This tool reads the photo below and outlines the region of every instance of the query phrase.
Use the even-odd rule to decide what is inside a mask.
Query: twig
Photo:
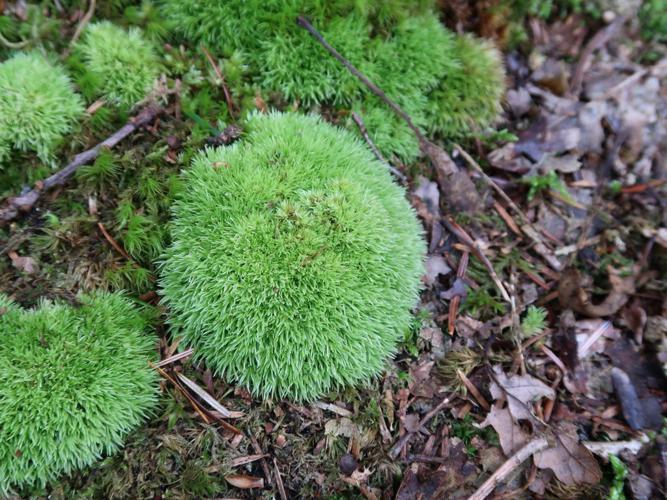
[[[430,411],[421,419],[417,428],[419,429],[426,425],[434,416],[450,403],[451,399],[450,397],[445,397],[439,404]],[[403,448],[411,438],[413,434],[412,432],[408,432],[399,439],[389,451],[390,456],[395,459],[399,454]]]
[[[84,29],[91,19],[94,14],[96,6],[96,0],[90,0],[90,2],[88,10],[82,19],[77,27],[73,36],[70,42],[70,45],[74,45],[81,35]]]
[[[372,92],[386,104],[392,108],[407,124],[421,142],[428,142],[420,130],[414,123],[409,115],[396,103],[387,96],[381,89],[362,73],[349,61],[345,58],[333,47],[326,41],[321,33],[303,16],[298,16],[296,23],[304,28],[334,57],[340,62],[358,79]]]
[[[489,184],[508,205],[514,211],[519,215],[525,225],[522,229],[525,234],[532,240],[535,246],[535,251],[543,257],[547,264],[557,271],[562,271],[562,264],[558,260],[551,252],[527,216],[512,200],[498,184],[486,174],[479,164],[460,146],[457,143],[454,147],[459,152],[470,166]]]
[[[275,474],[276,484],[279,493],[282,500],[288,500],[284,486],[276,458],[274,456],[273,461]]]
[[[484,410],[489,411],[491,407],[484,397],[476,387],[460,369],[457,369],[456,372],[461,381],[479,404]]]
[[[222,73],[217,64],[206,47],[202,45],[202,49],[209,62],[212,66],[216,75],[221,82],[221,84],[227,105],[231,115],[234,116],[235,112],[235,107],[230,92],[223,74]]]
[[[17,50],[21,49],[27,46],[30,42],[30,40],[22,40],[19,42],[12,42],[4,37],[0,32],[0,43],[1,43],[5,46],[10,49]]]
[[[233,467],[238,467],[262,459],[266,458],[270,455],[266,454],[255,454],[253,455],[248,455],[232,459],[230,465]]]
[[[461,300],[461,294],[457,294],[452,297],[449,305],[448,314],[448,334],[451,336],[455,333],[456,321]],[[456,278],[460,280],[464,279],[467,269],[469,261],[469,254],[468,247],[464,247],[467,248],[462,253],[457,269]]]
[[[451,232],[463,243],[469,247],[474,255],[483,263],[504,300],[507,302],[511,302],[510,296],[501,282],[491,263],[484,254],[478,242],[474,241],[458,224],[448,217],[442,217],[441,220],[446,227]]]
[[[260,463],[268,484],[272,485],[272,480],[269,468],[266,459],[260,458]],[[249,434],[249,438],[252,446],[256,454],[264,455],[263,451],[256,438],[251,434]]]
[[[177,373],[177,375],[181,383],[182,383],[209,405],[213,409],[220,413],[224,418],[230,418],[232,414],[229,410],[222,405],[212,396],[193,381],[181,373]]]
[[[97,224],[100,230],[105,238],[116,251],[120,254],[126,259],[131,262],[134,262],[132,258],[127,253],[115,240],[108,232],[105,227],[100,221]]]
[[[191,356],[194,352],[192,348],[190,348],[182,352],[168,357],[155,364],[156,367],[162,367]]]
[[[29,212],[44,192],[54,187],[63,185],[80,167],[96,159],[102,148],[111,148],[143,126],[149,123],[162,113],[163,109],[155,105],[151,105],[144,109],[135,117],[109,137],[92,148],[76,155],[72,161],[64,168],[42,181],[38,181],[33,189],[24,194],[9,199],[4,208],[0,209],[0,225],[14,220],[20,212]]]
[[[390,170],[390,172],[404,183],[407,182],[406,176],[393,166],[386,160],[370,137],[364,122],[360,115],[353,111],[352,117],[359,129],[361,134],[376,157],[384,166]]]
[[[493,473],[491,477],[480,486],[477,491],[470,496],[468,500],[483,500],[492,493],[495,488],[510,475],[513,471],[534,454],[547,448],[549,444],[546,438],[541,437],[533,440],[520,449]]]
[[[624,16],[619,16],[610,24],[595,34],[585,46],[578,61],[574,71],[569,90],[570,96],[578,96],[581,91],[584,76],[590,63],[590,60],[596,50],[601,49],[608,41],[612,39],[620,28],[628,19]]]
[[[149,366],[150,366],[158,371],[158,373],[171,382],[177,390],[179,390],[188,400],[197,413],[199,414],[206,424],[210,424],[210,420],[208,416],[200,409],[199,405],[181,385],[181,384],[164,370],[149,362]]]

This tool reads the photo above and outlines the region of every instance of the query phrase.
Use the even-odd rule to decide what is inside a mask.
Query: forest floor
[[[368,387],[332,394],[313,404],[258,399],[185,358],[168,360],[181,350],[162,323],[156,322],[164,376],[160,408],[152,419],[129,437],[124,450],[33,495],[55,498],[468,498],[487,481],[496,498],[664,498],[667,485],[667,436],[662,426],[667,404],[667,118],[667,46],[642,41],[633,22],[597,21],[575,16],[525,19],[527,40],[516,46],[504,45],[508,84],[503,116],[494,135],[445,146],[456,168],[473,180],[477,192],[466,192],[427,158],[411,166],[393,165],[407,175],[410,198],[425,226],[429,250],[424,289],[413,326],[384,375]],[[234,140],[202,128],[190,135],[193,125],[183,113],[176,85],[165,80],[159,94],[162,114],[80,171],[64,185],[43,194],[33,209],[0,229],[0,290],[27,307],[44,298],[69,300],[81,289],[122,288],[159,309],[152,252],[166,239],[167,203],[152,195],[167,192],[174,177],[203,143]],[[113,133],[128,117],[105,109],[103,102],[90,112],[80,135],[60,153],[61,165]],[[170,47],[172,62],[201,71],[211,101],[225,105],[218,65],[203,52]],[[0,197],[7,198],[48,174],[30,158],[32,173],[0,177]],[[449,25],[502,39],[494,20],[471,13],[464,20],[447,11]],[[177,382],[183,373],[234,414],[222,419],[197,393]],[[261,112],[274,104],[270,96],[255,96],[255,105]],[[123,205],[134,215],[119,224]]]

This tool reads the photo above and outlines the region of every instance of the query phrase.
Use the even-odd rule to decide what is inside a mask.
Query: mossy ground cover
[[[170,207],[184,190],[182,173],[229,123],[245,123],[247,113],[275,108],[290,112],[314,111],[357,134],[349,111],[358,110],[376,143],[388,157],[403,163],[411,179],[430,172],[411,133],[387,108],[367,93],[293,22],[293,14],[303,12],[303,2],[291,2],[294,8],[282,17],[271,10],[283,2],[226,2],[230,7],[250,9],[242,15],[226,9],[221,15],[231,24],[222,26],[207,9],[224,9],[221,2],[137,2],[118,0],[99,3],[92,23],[111,22],[124,31],[139,28],[156,53],[161,76],[154,93],[167,110],[160,122],[128,139],[117,148],[103,151],[95,162],[80,169],[75,178],[55,194],[45,196],[34,211],[9,226],[0,227],[0,291],[11,296],[22,307],[33,307],[46,299],[75,304],[78,290],[124,290],[154,307],[151,323],[159,337],[158,354],[164,357],[176,340],[169,330],[166,307],[155,298],[161,273],[157,263],[169,244]],[[356,486],[341,479],[340,459],[353,452],[372,474],[368,487],[397,490],[406,470],[405,464],[386,455],[401,425],[400,408],[408,391],[429,391],[413,385],[415,362],[434,347],[424,337],[418,320],[405,331],[401,348],[386,374],[366,387],[329,392],[323,399],[346,407],[351,416],[275,398],[254,398],[234,381],[212,376],[205,365],[186,360],[177,368],[244,417],[230,421],[246,435],[241,441],[215,424],[206,426],[185,397],[166,382],[153,419],[129,437],[122,450],[89,467],[24,494],[57,498],[139,497],[160,495],[170,498],[276,495],[275,483],[261,491],[233,488],[224,476],[240,473],[260,477],[264,474],[260,460],[234,467],[233,460],[258,453],[248,437],[255,437],[261,451],[275,457],[289,497],[347,497],[360,494]],[[456,38],[428,14],[434,3],[395,0],[384,2],[306,2],[306,12],[332,42],[379,83],[416,118],[417,123],[445,145],[450,138],[471,146],[493,126],[502,74],[483,66],[464,67],[474,56],[443,60],[441,52],[429,52],[433,39],[456,48]],[[8,11],[0,20],[1,33],[12,44],[21,44],[21,51],[48,51],[69,74],[87,107],[105,95],[104,81],[89,71],[89,60],[68,44],[87,5],[75,0],[31,4],[23,15]],[[139,93],[133,92],[123,106],[114,105],[117,96],[81,117],[50,152],[53,165],[65,165],[68,159],[104,139],[130,117]],[[443,118],[428,105],[427,97],[439,98],[441,80],[432,75],[447,71],[455,85],[477,70],[492,78],[477,89],[489,101],[475,100],[475,126],[453,114],[453,122],[429,120],[429,112]],[[5,162],[0,170],[0,196],[13,195],[52,172],[33,152],[4,146]],[[470,294],[463,308],[484,323],[498,319],[505,307],[480,265],[470,272],[482,286]],[[221,80],[200,45],[209,50],[234,100],[236,111],[227,108]],[[269,25],[283,27],[290,37],[270,37],[255,45]],[[525,263],[513,253],[505,258],[500,274]],[[11,252],[31,258],[37,266],[26,268],[7,256]],[[436,435],[450,415],[432,421],[427,428]],[[1,44],[0,61],[10,58],[17,50]],[[445,95],[445,110],[462,105],[461,100]],[[408,59],[392,58],[396,50],[414,51]],[[129,255],[129,259],[115,249],[100,227]],[[255,20],[260,3],[271,17]],[[450,135],[446,129],[453,123],[464,132]],[[373,41],[361,49],[355,36]],[[205,15],[189,21],[182,11]],[[446,319],[439,310],[438,324],[446,329]],[[503,227],[497,216],[489,225]],[[387,442],[383,435],[385,427],[392,433]],[[359,15],[352,21],[346,17],[351,11]],[[78,44],[86,44],[85,31]]]

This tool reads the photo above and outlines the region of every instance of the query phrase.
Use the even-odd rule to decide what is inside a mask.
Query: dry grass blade
[[[229,418],[233,415],[229,410],[222,405],[206,391],[193,381],[184,375],[179,373],[177,375],[180,381],[204,401],[213,409],[220,413],[224,418]]]
[[[265,458],[269,456],[268,454],[256,454],[252,455],[248,455],[236,458],[231,461],[230,465],[233,467],[237,467]]]
[[[195,351],[191,348],[190,348],[182,352],[168,357],[155,364],[156,367],[161,367],[166,366],[175,362],[181,360],[185,359],[191,356]]]

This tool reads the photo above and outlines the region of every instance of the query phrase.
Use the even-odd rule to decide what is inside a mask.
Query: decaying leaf
[[[614,388],[620,402],[623,414],[630,427],[634,430],[645,429],[650,428],[659,429],[662,423],[660,403],[656,398],[650,397],[640,398],[635,387],[627,373],[618,367],[614,367],[611,372]]]
[[[424,280],[426,284],[430,286],[434,284],[440,275],[446,275],[450,273],[451,269],[446,262],[442,255],[429,255],[426,261],[425,266],[426,273]]]
[[[344,416],[343,418],[330,420],[325,423],[325,435],[340,436],[351,438],[359,434],[359,430],[352,420]]]
[[[509,412],[516,421],[523,419],[530,420],[534,418],[532,414],[531,407],[532,403],[543,397],[550,399],[555,399],[555,391],[550,387],[531,375],[515,375],[508,377],[499,366],[495,366],[493,370],[495,376],[490,388],[492,396],[496,399],[506,396]]]
[[[264,488],[264,479],[256,477],[243,474],[233,474],[225,476],[225,480],[234,487],[242,489]]]
[[[570,423],[562,421],[553,427],[554,435],[554,442],[552,447],[544,451],[536,453],[534,457],[535,465],[539,468],[552,470],[560,482],[570,485],[584,483],[596,484],[602,479],[602,473],[598,464],[590,451],[580,443],[577,434],[576,427]]]
[[[36,261],[31,257],[19,256],[16,252],[12,251],[8,253],[13,266],[17,269],[28,274],[33,274],[38,273],[39,267]]]
[[[562,306],[589,317],[606,317],[614,314],[628,302],[629,296],[635,292],[637,276],[633,273],[629,276],[621,276],[616,269],[608,267],[609,279],[612,289],[604,301],[598,304],[593,304],[589,295],[584,288],[583,278],[577,269],[571,268],[563,272],[558,289],[560,302]]]
[[[529,436],[527,432],[515,421],[507,408],[500,408],[493,406],[485,419],[480,425],[480,427],[486,427],[491,425],[498,435],[503,452],[506,456],[510,456],[528,442]]]

